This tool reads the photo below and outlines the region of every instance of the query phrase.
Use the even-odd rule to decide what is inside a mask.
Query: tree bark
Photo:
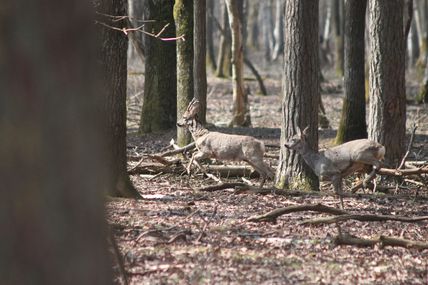
[[[163,41],[148,35],[144,35],[144,41],[146,53],[145,69],[144,95],[140,123],[140,133],[146,133],[157,132],[175,127],[177,114],[176,59],[176,41]],[[162,32],[162,37],[175,37],[175,27],[173,17],[173,0],[163,0],[151,1],[144,1],[144,7],[145,19],[156,19],[155,22],[146,22],[144,29],[156,33],[162,30],[166,24],[170,25]]]
[[[243,0],[225,0],[228,12],[230,26],[232,37],[232,70],[233,92],[233,117],[230,126],[251,126],[251,121],[248,104],[248,98],[244,88],[243,71],[243,62],[244,52],[242,32],[242,27],[240,19],[238,6],[238,2]]]
[[[193,0],[176,0],[174,6],[173,10],[177,36],[185,35],[185,41],[181,40],[177,42],[177,120],[181,119],[182,116],[186,110],[189,103],[193,97],[194,93],[193,68],[193,56],[194,52],[193,41]],[[177,145],[182,146],[189,144],[191,140],[190,132],[184,128],[177,127]]]
[[[345,43],[345,72],[344,77],[345,97],[343,103],[341,119],[336,138],[336,144],[340,144],[348,141],[367,137],[366,115],[365,94],[365,70],[364,49],[365,17],[367,4],[367,0],[347,0],[345,6],[345,31],[344,35]]]
[[[369,138],[384,145],[386,149],[385,159],[388,164],[393,165],[398,162],[404,154],[405,150],[406,101],[405,90],[405,42],[403,30],[403,2],[400,0],[369,0],[369,11],[370,23],[369,27],[371,48],[370,53],[369,67],[370,87],[370,99],[368,133]]]
[[[317,177],[298,154],[285,148],[284,143],[287,138],[296,134],[297,128],[303,130],[306,126],[310,127],[308,142],[313,149],[318,149],[318,112],[320,96],[319,85],[319,58],[318,1],[308,0],[287,0],[285,7],[285,40],[284,65],[282,84],[283,93],[282,110],[281,141],[280,161],[276,175],[276,183],[278,188],[284,188],[288,186],[305,186],[303,187],[319,190],[319,183]],[[287,185],[290,181],[294,185]]]
[[[206,124],[207,91],[207,83],[206,60],[206,0],[194,0],[193,4],[194,6],[194,70],[193,68],[194,76],[194,97],[198,99],[200,103],[200,109],[198,114],[198,118],[201,123]]]
[[[98,56],[103,84],[103,93],[105,97],[105,102],[104,106],[107,116],[106,128],[107,142],[109,149],[109,163],[111,184],[115,185],[115,189],[108,194],[112,196],[134,198],[139,198],[140,196],[132,184],[127,173],[126,148],[126,102],[127,80],[127,57],[128,39],[124,34],[109,28],[99,26],[98,35],[103,44],[99,46],[99,51]],[[100,0],[96,1],[97,12],[108,15],[119,16],[126,15],[126,0],[120,0],[112,2]],[[122,27],[126,26],[126,20],[117,21],[105,16],[103,20],[112,26]]]
[[[0,201],[0,226],[2,230],[0,237],[0,279],[2,284],[113,284],[106,239],[107,235],[103,201],[104,191],[113,188],[109,179],[109,150],[104,130],[105,114],[101,107],[106,99],[99,87],[99,73],[96,67],[95,39],[93,7],[87,0],[73,1],[59,0],[39,1],[15,0],[12,5],[2,3],[0,11],[0,168],[3,189]]]

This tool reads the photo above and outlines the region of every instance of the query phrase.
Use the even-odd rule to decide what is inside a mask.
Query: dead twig
[[[230,188],[234,188],[240,186],[240,187],[244,187],[249,186],[246,184],[241,182],[238,182],[234,183],[224,183],[215,185],[205,186],[200,188],[194,189],[197,191],[208,192],[212,192],[226,189]]]
[[[183,147],[176,149],[168,151],[166,151],[160,154],[158,154],[158,156],[163,157],[171,156],[176,154],[183,153],[187,152],[195,148],[195,142],[193,142]]]
[[[410,151],[412,147],[414,141],[415,133],[417,129],[417,127],[414,123],[412,130],[411,136],[409,142],[406,153],[405,154],[402,159],[400,164],[397,169],[402,169],[404,166],[407,158],[410,153]]]

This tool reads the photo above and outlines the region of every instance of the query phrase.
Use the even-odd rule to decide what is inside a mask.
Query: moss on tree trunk
[[[174,6],[174,10],[173,10],[177,36],[184,35],[185,40],[179,40],[177,43],[177,119],[181,119],[181,118],[193,96],[194,91],[193,70],[193,0],[176,0]],[[191,134],[184,128],[177,127],[177,144],[183,146],[191,142]]]
[[[140,133],[149,133],[169,129],[175,127],[177,112],[176,104],[177,100],[176,75],[176,45],[175,41],[163,41],[148,35],[144,35],[145,53],[146,51],[145,64],[144,96],[140,124]],[[157,1],[144,1],[144,7],[145,19],[156,19],[156,21],[145,23],[145,29],[157,33],[167,24],[170,24],[162,33],[163,37],[175,37],[175,27],[173,19],[173,0],[159,0]]]

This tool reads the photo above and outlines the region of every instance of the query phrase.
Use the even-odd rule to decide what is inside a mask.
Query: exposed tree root
[[[315,219],[306,220],[300,223],[302,225],[311,225],[328,224],[346,221],[348,220],[367,221],[367,222],[374,221],[395,221],[412,223],[417,222],[428,220],[428,216],[412,217],[406,217],[390,215],[383,215],[361,214],[363,215],[355,214],[342,214],[338,216],[329,217],[313,218]]]
[[[255,222],[275,222],[278,217],[282,215],[294,212],[309,211],[314,211],[323,213],[327,213],[337,215],[345,215],[350,213],[333,207],[329,207],[321,204],[305,204],[303,205],[295,205],[276,209],[265,214],[251,217],[246,221]]]

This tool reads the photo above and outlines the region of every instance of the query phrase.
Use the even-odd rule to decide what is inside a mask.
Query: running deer
[[[181,119],[177,122],[177,126],[187,128],[190,132],[195,142],[197,150],[193,155],[187,168],[189,174],[194,159],[197,162],[205,158],[213,158],[223,160],[244,161],[251,165],[260,175],[261,179],[260,187],[263,187],[266,177],[273,178],[274,174],[270,167],[263,161],[263,157],[265,150],[264,143],[250,136],[236,135],[226,134],[218,132],[212,132],[203,127],[197,118],[197,114],[200,107],[199,101],[194,98],[189,104]]]
[[[302,133],[298,127],[296,135],[289,138],[285,143],[285,147],[295,151],[301,155],[307,164],[321,180],[328,180],[332,182],[335,192],[339,195],[341,207],[343,208],[342,187],[342,179],[347,176],[355,172],[368,171],[371,169],[369,176],[362,182],[365,188],[368,182],[374,178],[377,169],[381,168],[381,161],[384,157],[385,153],[385,147],[379,143],[366,139],[361,139],[350,141],[345,143],[325,150],[319,153],[310,148],[306,140],[307,132],[310,127],[306,127]]]

